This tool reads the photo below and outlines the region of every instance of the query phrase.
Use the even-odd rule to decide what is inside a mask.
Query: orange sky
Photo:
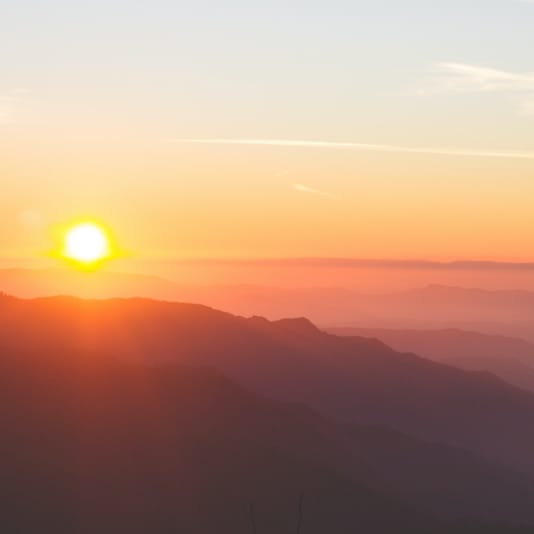
[[[13,3],[0,20],[0,62],[4,73],[0,92],[0,257],[13,263],[42,259],[53,246],[51,235],[55,226],[86,217],[103,221],[114,232],[120,246],[134,259],[323,257],[532,260],[534,236],[534,152],[531,148],[534,93],[531,57],[533,6],[522,2],[486,1],[484,11],[457,1],[444,3],[439,10],[421,1],[406,4],[401,15],[393,1],[386,10],[372,3],[320,2],[308,11],[277,0],[264,6],[233,3],[224,9],[160,2],[148,9],[137,4],[124,11],[122,3],[97,1],[77,8],[60,0],[49,0],[26,10]]]
[[[14,177],[3,186],[0,247],[4,257],[38,255],[50,247],[50,228],[86,216],[102,220],[114,231],[121,246],[135,256],[163,258],[214,257],[294,257],[305,256],[390,258],[469,259],[533,259],[529,244],[534,241],[534,212],[531,207],[534,190],[531,161],[447,156],[366,153],[328,149],[269,147],[176,145],[162,142],[143,145],[139,143],[123,144],[114,152],[98,145],[71,151],[66,144],[38,146],[31,158],[13,157],[1,160],[2,173]]]

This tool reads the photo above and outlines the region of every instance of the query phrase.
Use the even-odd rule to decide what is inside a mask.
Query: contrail
[[[189,138],[170,139],[170,142],[181,144],[233,145],[265,146],[284,147],[307,148],[339,149],[346,150],[415,154],[443,156],[470,157],[517,159],[534,160],[534,152],[496,151],[446,148],[418,147],[347,142],[303,140],[269,139],[211,139]]]

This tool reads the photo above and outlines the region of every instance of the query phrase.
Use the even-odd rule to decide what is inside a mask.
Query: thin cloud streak
[[[296,191],[301,193],[315,195],[330,198],[335,198],[334,196],[330,194],[310,187],[302,184],[293,184],[293,189]]]
[[[520,73],[501,70],[493,68],[460,63],[446,62],[442,62],[437,64],[434,70],[439,77],[437,81],[441,86],[443,90],[454,92],[534,92],[534,73],[530,72]]]
[[[23,99],[23,96],[27,94],[27,90],[18,89],[20,90],[14,90],[8,93],[0,94],[0,125],[7,125],[14,122],[15,115]]]
[[[420,95],[436,93],[469,94],[485,93],[490,94],[509,94],[519,101],[521,111],[524,115],[533,116],[532,108],[534,97],[534,72],[514,72],[483,66],[451,62],[436,63],[432,71],[434,76],[430,86],[419,91]]]
[[[179,144],[226,145],[261,146],[296,148],[337,149],[345,150],[425,155],[444,156],[494,158],[534,160],[534,152],[491,151],[448,148],[416,147],[346,142],[307,140],[269,139],[211,139],[189,138],[170,139],[171,142]]]
[[[0,95],[0,124],[9,124],[12,120],[12,116],[16,106],[18,99],[11,95]]]

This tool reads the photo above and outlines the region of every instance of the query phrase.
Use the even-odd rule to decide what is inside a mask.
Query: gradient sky
[[[295,257],[299,256],[521,260],[534,260],[534,2],[517,0],[369,1],[344,0],[172,1],[95,0],[91,2],[0,0],[0,257],[12,260],[37,258],[51,247],[51,228],[83,216],[94,217],[108,224],[125,250],[140,258],[247,257]]]

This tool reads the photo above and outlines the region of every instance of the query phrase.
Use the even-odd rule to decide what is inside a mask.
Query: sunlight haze
[[[0,29],[2,77],[0,88],[1,195],[0,200],[0,255],[4,260],[37,258],[48,248],[52,225],[84,215],[105,221],[138,258],[202,258],[329,257],[524,260],[534,259],[526,244],[534,240],[533,182],[534,68],[531,59],[534,5],[516,0],[371,2],[213,2],[99,2],[81,5],[51,0],[3,2]],[[355,150],[335,144],[369,145]]]

